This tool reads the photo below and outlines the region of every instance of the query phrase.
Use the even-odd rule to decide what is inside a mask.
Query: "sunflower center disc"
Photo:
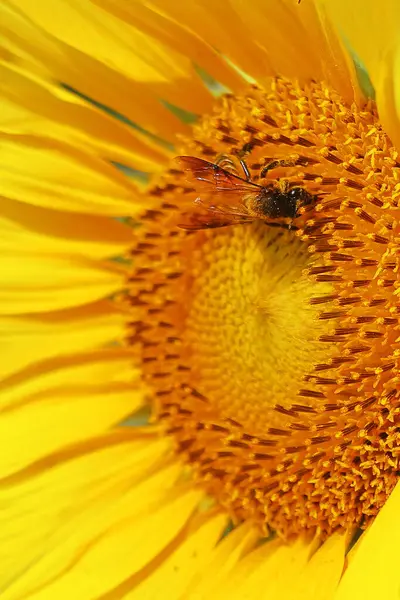
[[[324,331],[323,323],[317,321],[318,312],[310,303],[313,291],[306,278],[302,277],[302,272],[311,260],[306,245],[289,232],[268,226],[261,222],[254,225],[227,228],[203,243],[192,266],[196,273],[191,290],[185,340],[191,350],[191,366],[196,388],[212,400],[220,415],[238,420],[249,433],[261,434],[273,425],[279,426],[283,417],[272,409],[278,403],[289,408],[302,385],[303,378],[316,363],[329,358],[329,350],[317,341],[316,330]]]
[[[276,159],[292,163],[267,172],[265,183],[283,178],[306,189],[316,200],[295,219],[293,230],[287,230],[261,222],[190,232],[179,229],[183,214],[194,210],[198,192],[174,164],[149,191],[152,206],[145,214],[132,255],[140,266],[131,275],[130,303],[133,314],[129,342],[139,349],[146,380],[155,398],[154,413],[175,441],[176,451],[191,468],[195,479],[238,520],[251,519],[265,532],[270,527],[286,538],[310,528],[326,535],[337,529],[366,525],[384,503],[397,481],[399,428],[397,268],[398,225],[397,154],[379,125],[371,103],[362,112],[355,106],[348,106],[322,83],[301,87],[293,82],[275,78],[265,90],[252,85],[243,97],[222,97],[214,113],[194,127],[192,139],[184,141],[178,152],[213,162],[223,153],[234,160],[246,143],[252,147],[245,159],[253,181],[259,181],[263,167]]]

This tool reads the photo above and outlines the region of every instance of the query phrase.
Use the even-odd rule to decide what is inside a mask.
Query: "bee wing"
[[[188,181],[192,183],[198,195],[196,202],[201,203],[204,209],[216,212],[232,213],[242,216],[248,216],[248,210],[243,202],[243,198],[250,195],[257,194],[260,186],[251,182],[248,182],[240,177],[235,175],[213,163],[199,158],[188,156],[181,156],[176,158],[176,161],[184,172]]]
[[[195,212],[182,215],[182,221],[178,226],[184,229],[196,231],[197,230],[217,228],[233,225],[249,223],[254,220],[250,217],[243,217],[233,214],[215,213],[208,211],[210,212]]]
[[[218,191],[236,190],[242,192],[253,192],[260,187],[256,184],[248,181],[226,170],[214,163],[196,157],[188,156],[178,156],[175,160],[179,166],[184,172],[188,181],[195,185],[196,190],[203,190],[210,191],[210,185]]]

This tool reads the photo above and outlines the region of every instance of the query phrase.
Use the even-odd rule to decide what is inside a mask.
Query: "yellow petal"
[[[262,47],[254,41],[248,28],[242,19],[242,14],[238,14],[230,2],[214,2],[207,0],[201,2],[190,2],[179,4],[174,0],[154,0],[151,4],[162,13],[167,14],[170,19],[182,24],[196,34],[208,44],[216,49],[246,73],[256,79],[262,80],[274,73],[264,48],[264,43],[268,39],[269,27],[266,20],[266,29]],[[243,10],[250,10],[245,8],[243,3]]]
[[[7,555],[2,557],[0,568],[0,587],[4,595],[6,587],[10,598],[16,598],[61,574],[72,560],[76,558],[112,526],[120,520],[140,514],[163,490],[168,490],[174,482],[179,471],[178,466],[161,468],[161,455],[168,455],[168,441],[132,428],[123,428],[69,447],[34,464],[17,476],[0,484],[0,499],[1,545],[7,544]],[[148,496],[136,496],[135,491],[147,491]],[[108,549],[110,562],[114,550],[112,546]],[[126,551],[125,544],[119,551]],[[86,583],[81,578],[81,586]],[[157,474],[159,463],[161,471]]]
[[[40,362],[36,362],[24,370],[1,382],[1,400],[0,409],[4,411],[11,410],[20,404],[20,399],[30,395],[34,396],[42,393],[47,389],[55,388],[67,383],[79,386],[86,384],[102,389],[106,390],[108,384],[121,383],[125,384],[134,381],[137,373],[133,364],[133,358],[131,353],[125,349],[119,348],[109,348],[90,352],[78,352],[69,356],[56,356]],[[86,372],[89,367],[93,380],[88,384]]]
[[[53,452],[58,451],[67,445],[81,441],[98,434],[119,423],[130,414],[141,407],[144,402],[144,390],[140,390],[138,378],[134,384],[135,374],[129,383],[114,381],[120,370],[126,370],[131,360],[122,356],[120,360],[96,361],[66,366],[55,372],[39,374],[36,378],[29,378],[19,384],[4,387],[2,391],[2,405],[7,407],[0,414],[0,436],[2,447],[8,450],[0,455],[0,477],[6,477]]]
[[[7,315],[30,313],[40,313],[78,306],[103,298],[119,290],[123,284],[124,278],[122,274],[116,270],[106,268],[102,263],[78,258],[73,260],[69,257],[59,257],[32,253],[28,257],[25,253],[15,254],[3,253],[0,257],[0,271],[2,275],[2,283],[0,293],[0,314]]]
[[[357,549],[340,583],[335,600],[352,600],[357,597],[366,600],[398,600],[400,588],[400,578],[398,564],[398,550],[400,542],[400,521],[399,517],[400,501],[400,486],[398,483],[394,490],[373,523],[362,536],[357,545]]]
[[[225,580],[229,580],[231,575],[235,570],[240,559],[251,550],[259,539],[259,533],[255,528],[245,523],[237,527],[221,540],[217,546],[210,551],[208,560],[201,571],[195,574],[191,582],[188,584],[186,592],[183,596],[181,600],[204,600],[204,598],[217,598],[217,593],[218,586],[224,587]]]
[[[2,82],[2,110],[0,116],[0,130],[11,133],[42,135],[62,140],[87,150],[91,150],[105,160],[111,160],[125,164],[132,168],[148,172],[158,171],[168,159],[169,151],[131,127],[78,97],[65,90],[58,85],[34,78],[31,74],[24,75],[18,72],[17,67],[13,63],[0,66],[0,78]]]
[[[375,90],[377,106],[380,119],[386,131],[395,145],[400,147],[400,136],[399,132],[400,118],[400,81],[399,77],[400,49],[398,30],[398,25],[400,21],[400,4],[395,0],[387,0],[384,4],[384,9],[377,3],[370,0],[355,0],[349,3],[344,0],[338,0],[332,3],[325,0],[319,0],[325,5],[325,9],[331,20],[365,67]]]
[[[1,190],[3,195],[13,199],[48,208],[78,212],[119,216],[136,214],[143,209],[136,187],[113,166],[104,161],[65,143],[47,138],[0,133],[0,164]]]
[[[38,30],[26,19],[17,11],[4,1],[0,6],[1,15],[0,24],[1,40],[0,51],[0,60],[24,66],[28,72],[40,78],[50,79],[50,75],[49,66],[44,63],[47,56],[54,56],[53,60],[62,59],[57,43],[43,33]]]
[[[268,600],[272,598],[278,598],[294,600],[333,600],[335,591],[343,569],[346,535],[333,534],[314,554],[316,542],[307,543],[299,540],[294,545],[285,545],[278,540],[266,543],[258,549],[251,552],[237,562],[237,556],[234,564],[228,567],[221,565],[224,576],[217,574],[218,582],[218,588],[214,584],[211,570],[208,587],[204,586],[208,578],[208,574],[204,574],[204,583],[200,590],[210,590],[217,598],[238,598],[249,599],[258,598]],[[199,600],[206,596],[198,595],[197,589],[193,595],[188,594],[187,600]],[[252,542],[254,545],[254,534]]]
[[[250,8],[238,0],[233,0],[232,4],[244,25],[248,28],[248,34],[255,43],[264,48],[273,72],[292,78],[298,78],[304,80],[314,79],[319,80],[324,79],[324,73],[323,64],[329,57],[327,45],[319,22],[316,16],[313,2],[308,2],[303,6],[297,6],[293,0],[253,0]],[[268,28],[266,32],[266,19],[268,19]],[[318,38],[318,46],[313,45]]]
[[[358,94],[356,77],[351,59],[340,40],[321,14],[317,11],[314,1],[303,2],[300,7],[294,0],[253,0],[251,10],[239,0],[234,0],[233,5],[249,29],[252,39],[261,46],[265,48],[273,73],[304,81],[315,80],[326,81],[350,103]],[[265,18],[268,18],[268,35],[265,29]]]
[[[0,316],[0,345],[2,349],[2,358],[0,362],[0,379],[10,376],[14,372],[25,369],[30,365],[48,359],[105,347],[123,341],[126,324],[126,317],[122,314],[108,301],[99,301],[77,308],[26,316]]]
[[[127,250],[132,242],[132,229],[113,219],[101,216],[49,210],[5,198],[0,196],[0,252],[17,253],[25,252],[29,254],[33,248],[37,253],[88,257],[98,259],[121,255]]]
[[[36,10],[32,10],[32,4],[26,0],[12,0],[12,5],[21,10],[33,23],[72,48],[91,57],[101,64],[130,79],[136,87],[136,94],[147,84],[147,89],[151,91],[154,99],[159,98],[174,103],[178,100],[180,107],[193,112],[204,112],[212,108],[212,96],[204,85],[187,56],[178,53],[160,43],[157,39],[149,36],[117,18],[95,5],[89,2],[84,5],[78,0],[59,0],[57,12],[51,11],[52,2],[42,2]],[[69,26],[65,27],[67,21]]]
[[[215,597],[224,600],[251,600],[255,598],[262,600],[269,600],[273,598],[296,598],[290,594],[291,584],[295,582],[307,563],[309,557],[312,550],[312,545],[300,540],[291,545],[286,545],[277,540],[272,542],[267,542],[259,548],[253,551],[241,560],[233,572],[215,591]]]
[[[171,113],[152,91],[146,82],[141,82],[126,76],[73,46],[56,39],[39,28],[10,3],[0,5],[0,36],[2,45],[0,55],[6,62],[18,65],[19,71],[46,81],[58,81],[101,104],[120,113],[132,122],[163,138],[173,140],[176,133],[188,131],[188,126]],[[53,13],[53,5],[49,2],[46,6]],[[89,23],[84,22],[84,30]],[[179,80],[176,84],[179,89]],[[100,39],[100,44],[105,44]]]
[[[211,0],[179,6],[171,0],[155,0],[154,4],[163,12],[201,37],[204,42],[217,49],[235,65],[261,84],[266,78],[276,74],[303,80],[318,79],[328,80],[334,88],[351,102],[358,93],[353,65],[339,38],[324,20],[323,15],[317,12],[314,2],[303,2],[301,6],[294,0],[254,0],[250,6],[238,0],[227,3],[216,3]],[[95,0],[102,4],[124,4],[116,0]]]
[[[336,0],[332,3],[328,0],[317,0],[325,6],[327,13],[339,32],[346,40],[352,49],[365,66],[373,84],[379,77],[379,72],[384,63],[388,50],[392,50],[398,46],[398,25],[400,17],[400,4],[395,0],[385,0],[384,8],[373,0],[353,0],[349,3],[344,0]]]
[[[198,524],[193,523],[189,531],[183,531],[179,539],[175,540],[173,551],[165,557],[161,555],[152,565],[151,568],[126,582],[126,589],[133,588],[125,597],[130,600],[160,600],[160,590],[165,589],[170,600],[181,598],[187,585],[195,573],[203,568],[208,561],[210,554],[226,526],[226,515],[220,514],[212,517],[203,517]]]
[[[221,54],[205,41],[199,37],[196,31],[190,31],[181,21],[175,21],[163,14],[153,6],[148,6],[141,3],[130,4],[122,0],[92,0],[96,4],[113,14],[124,22],[130,23],[141,31],[158,40],[181,55],[190,57],[192,62],[203,69],[217,81],[233,91],[243,88],[243,77],[225,61]]]
[[[386,132],[397,149],[400,148],[400,79],[398,74],[400,66],[400,45],[398,42],[394,47],[389,49],[380,63],[379,68],[371,79],[375,89],[375,98],[379,114],[379,118]]]
[[[328,538],[312,557],[305,567],[296,581],[291,583],[293,586],[293,597],[296,600],[333,600],[341,576],[343,571],[345,557],[346,543],[346,534],[335,533]]]
[[[301,46],[303,34],[307,36],[309,46],[318,58],[320,78],[327,83],[349,103],[355,102],[360,106],[364,104],[364,99],[361,92],[353,59],[341,36],[335,29],[325,11],[319,4],[319,0],[315,0],[311,2],[303,2],[298,8],[297,14],[302,26],[301,35],[297,37],[297,44]],[[315,79],[315,75],[309,74],[310,78]]]
[[[31,599],[50,600],[72,597],[79,600],[97,597],[111,590],[142,569],[172,542],[186,524],[201,498],[200,492],[179,486],[176,482],[180,469],[179,465],[161,466],[169,450],[165,439],[154,441],[143,439],[141,443],[127,437],[131,432],[122,431],[118,446],[111,446],[112,439],[103,438],[105,449],[78,455],[4,492],[3,507],[7,501],[6,519],[1,528],[3,538],[11,540],[12,555],[3,566],[9,585],[3,593],[5,599],[21,600],[31,593]]]

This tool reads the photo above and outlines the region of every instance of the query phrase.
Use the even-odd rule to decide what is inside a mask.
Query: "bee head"
[[[297,214],[298,210],[302,207],[311,204],[315,198],[308,191],[301,187],[295,187],[290,189],[287,193],[288,198],[290,199],[290,203],[295,206],[295,211],[294,218]]]

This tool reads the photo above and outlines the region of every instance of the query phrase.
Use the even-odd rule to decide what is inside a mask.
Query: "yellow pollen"
[[[175,163],[148,189],[149,208],[143,215],[132,252],[134,266],[128,283],[131,318],[128,341],[140,356],[144,377],[154,399],[153,418],[164,424],[178,454],[202,488],[228,511],[235,521],[252,520],[265,534],[270,528],[286,539],[309,529],[325,536],[338,529],[367,526],[384,503],[399,477],[399,368],[398,239],[399,235],[397,154],[380,125],[372,102],[361,109],[347,105],[326,84],[303,85],[276,77],[264,90],[252,84],[243,96],[226,95],[216,103],[215,111],[194,126],[192,139],[183,139],[178,153],[213,162],[225,154],[236,165],[243,149],[252,180],[263,185],[282,179],[311,193],[315,201],[301,209],[290,230],[263,221],[188,232],[179,227],[183,214],[196,211],[198,191]],[[263,168],[274,161],[287,161],[268,171],[263,179]]]
[[[186,322],[185,341],[190,349],[193,381],[205,396],[213,396],[213,403],[221,416],[239,419],[242,425],[254,432],[263,432],[280,421],[280,416],[273,410],[276,403],[290,406],[290,401],[302,386],[302,378],[312,367],[314,362],[329,358],[329,351],[318,343],[314,332],[318,328],[321,334],[327,329],[317,319],[318,313],[310,303],[313,292],[306,279],[300,276],[309,259],[306,247],[288,232],[267,226],[262,222],[250,227],[240,228],[228,228],[204,242],[198,252],[194,253],[192,268],[196,273],[191,291],[192,296]]]

